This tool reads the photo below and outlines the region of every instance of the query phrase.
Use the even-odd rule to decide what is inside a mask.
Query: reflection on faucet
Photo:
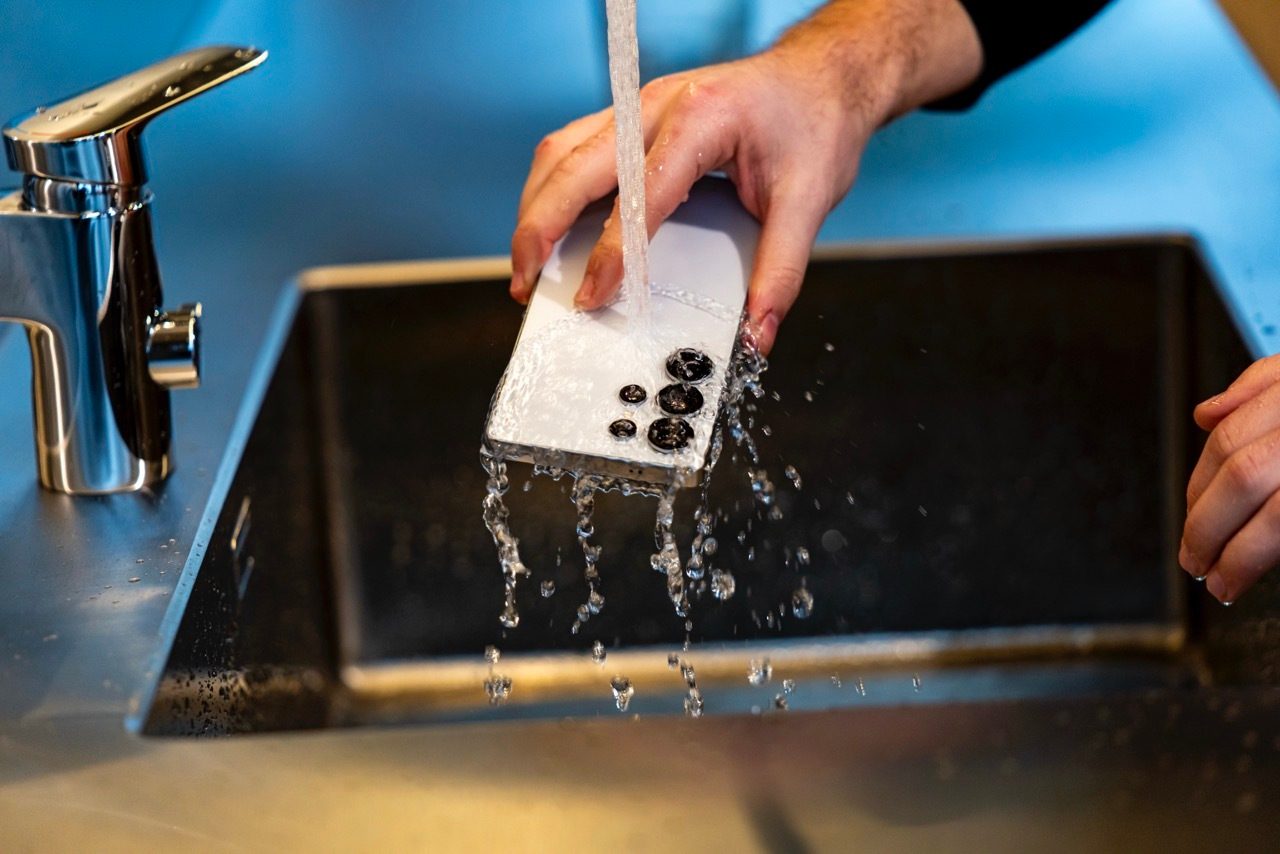
[[[199,380],[198,304],[162,312],[160,279],[154,252],[140,131],[153,116],[261,63],[266,53],[249,48],[218,47],[193,50],[16,120],[3,129],[9,165],[26,175],[23,188],[0,199],[0,318],[24,325],[31,349],[39,482],[50,490],[74,494],[99,494],[142,489],[165,479],[170,469],[170,388],[195,387]]]

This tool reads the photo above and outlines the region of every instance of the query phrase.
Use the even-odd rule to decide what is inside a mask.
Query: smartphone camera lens
[[[666,386],[658,394],[658,403],[663,411],[672,415],[687,415],[696,413],[702,408],[704,400],[700,391],[691,385],[681,383]]]
[[[642,386],[635,384],[630,384],[625,386],[620,390],[619,395],[620,399],[625,403],[630,404],[638,404],[644,402],[647,397],[647,393]]]
[[[686,448],[694,435],[693,429],[688,422],[680,418],[661,418],[652,422],[648,429],[648,438],[651,445],[658,450],[670,452]]]
[[[624,439],[629,439],[634,437],[637,432],[637,427],[634,421],[624,418],[613,421],[608,427],[609,431],[615,438]]]
[[[711,375],[713,367],[710,357],[700,351],[690,348],[682,348],[677,350],[668,357],[666,367],[668,374],[674,379],[688,383],[695,383],[703,381]]]

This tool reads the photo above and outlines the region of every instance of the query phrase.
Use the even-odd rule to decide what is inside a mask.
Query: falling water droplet
[[[728,571],[717,569],[712,571],[711,582],[711,590],[713,595],[717,600],[724,601],[733,597],[736,589],[736,582],[734,576]]]
[[[701,694],[698,688],[694,687],[690,687],[684,701],[684,711],[687,716],[697,718],[702,716],[704,709],[704,702]]]
[[[540,586],[541,596],[544,598],[550,598],[556,593],[556,586],[553,580],[548,579],[543,581]]]
[[[800,490],[802,487],[802,479],[797,469],[792,465],[787,465],[784,470],[784,474],[794,487],[795,489]]]
[[[771,681],[773,671],[771,663],[767,657],[763,659],[754,659],[750,660],[747,678],[748,683],[755,687],[761,686]]]
[[[806,619],[811,615],[814,603],[813,595],[803,586],[794,591],[792,595],[792,612],[795,617],[799,619]]]
[[[635,692],[631,682],[627,677],[619,675],[612,678],[610,683],[612,692],[618,712],[626,712],[630,702]]]
[[[504,608],[500,616],[500,623],[506,628],[514,628],[518,627],[520,620],[520,616],[513,603],[508,603]]]
[[[501,653],[497,647],[493,645],[488,645],[485,647],[484,654],[485,659],[490,665],[495,664],[499,661]]]
[[[604,645],[600,640],[596,640],[593,644],[591,656],[594,663],[602,666],[606,659],[607,654]]]
[[[494,675],[484,680],[484,687],[490,706],[496,706],[508,699],[512,689],[512,681],[510,677]]]

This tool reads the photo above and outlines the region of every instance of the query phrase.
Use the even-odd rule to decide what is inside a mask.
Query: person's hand
[[[698,69],[655,80],[641,90],[646,150],[646,220],[650,236],[686,197],[695,181],[711,170],[723,170],[734,182],[743,205],[763,224],[749,290],[747,311],[762,350],[770,350],[779,324],[798,295],[812,246],[823,219],[851,187],[863,149],[872,133],[892,117],[965,87],[981,69],[981,46],[971,21],[957,0],[833,0],[763,53],[743,60]],[[612,110],[605,110],[573,122],[546,137],[537,147],[522,196],[512,244],[512,297],[525,303],[553,246],[589,204],[613,191],[617,184]],[[575,301],[580,308],[594,309],[610,301],[622,279],[621,224],[617,205],[591,256]]]
[[[1211,431],[1204,450],[1190,478],[1187,493],[1188,512],[1179,555],[1180,565],[1193,576],[1204,579],[1209,592],[1224,603],[1230,603],[1280,563],[1280,354],[1254,362],[1225,392],[1196,406],[1194,420],[1204,430]]]

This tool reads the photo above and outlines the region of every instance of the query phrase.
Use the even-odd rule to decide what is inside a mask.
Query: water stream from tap
[[[619,194],[618,210],[621,221],[624,275],[622,289],[633,331],[644,327],[649,318],[648,237],[645,212],[645,148],[639,89],[639,58],[636,24],[636,0],[606,0],[608,48],[611,89],[614,103],[616,154]]]

